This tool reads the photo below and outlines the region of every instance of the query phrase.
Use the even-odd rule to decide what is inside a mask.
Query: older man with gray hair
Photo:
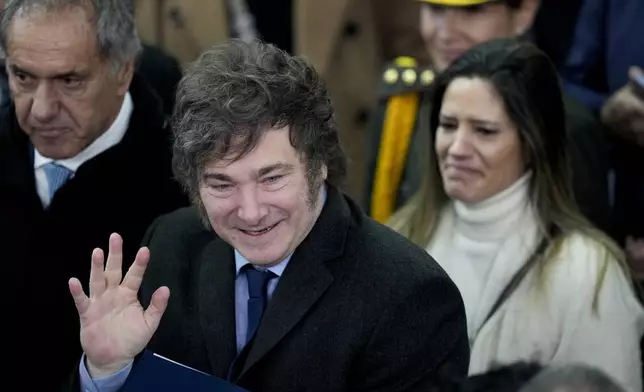
[[[69,275],[89,277],[88,255],[93,248],[104,245],[111,232],[129,233],[122,253],[132,260],[146,229],[157,216],[187,204],[187,198],[172,178],[171,165],[170,133],[158,99],[135,72],[135,61],[141,47],[130,6],[122,0],[6,0],[0,24],[0,43],[5,55],[12,104],[0,112],[0,244],[5,280],[2,291],[5,326],[9,327],[9,351],[2,353],[16,366],[29,366],[37,377],[27,380],[18,378],[22,372],[4,368],[3,386],[14,385],[12,377],[30,390],[55,390],[72,370],[81,352],[74,305],[67,295],[66,283]]]
[[[519,392],[626,392],[617,382],[600,370],[586,365],[570,364],[568,365],[558,366],[549,368],[543,371],[524,386]]]

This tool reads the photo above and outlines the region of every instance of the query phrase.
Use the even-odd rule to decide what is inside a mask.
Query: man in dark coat
[[[324,85],[310,64],[266,44],[235,41],[208,51],[186,73],[179,89],[175,122],[174,168],[196,205],[159,218],[151,227],[133,265],[121,283],[121,236],[112,235],[104,271],[104,253],[94,252],[89,298],[76,278],[70,281],[70,290],[79,311],[84,352],[79,371],[81,390],[101,391],[137,382],[140,353],[145,349],[236,384],[249,391],[431,391],[467,376],[469,349],[463,303],[455,284],[426,252],[394,232],[366,217],[356,204],[337,188],[346,173],[346,159],[340,146],[332,108]]]
[[[418,190],[426,166],[425,151],[432,148],[428,133],[428,119],[430,105],[423,92],[430,88],[435,72],[440,72],[474,45],[491,39],[516,36],[525,36],[530,29],[539,4],[539,0],[419,0],[423,3],[421,10],[421,33],[426,43],[432,62],[432,68],[418,67],[412,59],[402,58],[387,67],[382,75],[378,105],[371,120],[370,152],[367,164],[367,197],[362,204],[374,219],[384,222]],[[590,111],[569,97],[564,97],[568,123],[567,130],[573,174],[573,190],[582,211],[595,225],[607,232],[610,228],[610,213],[608,201],[608,159],[603,128]]]
[[[24,369],[38,365],[37,377],[28,380],[27,389],[52,391],[59,387],[81,354],[74,304],[68,297],[67,282],[70,276],[83,276],[87,282],[91,265],[88,256],[94,248],[103,246],[110,233],[119,231],[128,237],[123,254],[132,260],[146,229],[156,217],[188,204],[188,200],[171,173],[170,131],[158,100],[141,78],[134,74],[134,60],[140,48],[134,29],[133,19],[114,0],[104,9],[96,10],[88,3],[45,8],[46,0],[22,9],[24,1],[10,2],[3,16],[2,46],[7,56],[9,85],[14,99],[0,113],[0,246],[6,280],[2,293],[4,324],[11,330],[4,354],[20,371],[7,370],[4,383],[18,390],[17,382],[26,383]],[[105,40],[96,40],[97,28],[112,29],[115,24],[122,27],[120,35],[99,34]],[[98,26],[92,22],[98,17],[106,24]]]

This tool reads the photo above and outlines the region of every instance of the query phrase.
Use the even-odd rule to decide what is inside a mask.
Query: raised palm
[[[90,278],[90,296],[86,296],[78,279],[72,278],[69,283],[70,291],[74,299],[79,315],[81,328],[80,333],[81,344],[87,358],[89,368],[99,375],[116,371],[123,367],[145,348],[158,326],[167,305],[169,294],[168,288],[164,287],[157,289],[147,310],[144,310],[138,300],[137,295],[149,258],[149,252],[147,248],[140,249],[133,264],[122,281],[122,240],[118,234],[110,236],[107,263],[103,268],[104,256],[100,248],[93,251]]]

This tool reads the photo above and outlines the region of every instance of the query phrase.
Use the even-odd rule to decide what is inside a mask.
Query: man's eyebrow
[[[282,170],[286,171],[291,170],[295,167],[291,164],[281,163],[276,163],[260,168],[257,172],[257,177],[261,177],[276,171]],[[203,176],[203,180],[214,180],[226,182],[234,182],[234,180],[228,175],[222,173],[214,172],[206,172]]]
[[[227,182],[233,182],[231,177],[227,175],[221,173],[211,172],[206,172],[203,177],[204,177],[204,180],[215,180]]]
[[[70,71],[68,72],[63,73],[55,75],[54,74],[54,78],[60,79],[69,78],[79,78],[84,76],[83,74],[77,71]]]
[[[60,79],[71,78],[78,78],[83,77],[83,73],[76,71],[69,71],[65,72],[51,76],[50,78]],[[35,78],[34,74],[12,63],[10,66],[11,71],[15,74],[19,73],[24,74],[30,77]]]
[[[20,73],[25,74],[29,76],[29,77],[33,77],[35,76],[31,73],[14,64],[12,64],[11,63],[10,68],[13,74]]]
[[[278,164],[274,164],[266,166],[262,168],[258,171],[258,177],[261,177],[266,175],[272,172],[282,170],[286,171],[291,170],[295,167],[291,164],[281,163],[276,163]]]

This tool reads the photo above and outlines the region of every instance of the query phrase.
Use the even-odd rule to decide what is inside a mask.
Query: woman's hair
[[[566,148],[566,122],[564,105],[557,72],[548,57],[532,44],[514,39],[499,39],[484,43],[473,48],[436,78],[429,97],[432,104],[429,121],[430,134],[424,178],[420,190],[391,218],[389,225],[423,248],[428,245],[439,222],[441,212],[449,200],[444,190],[434,148],[434,140],[444,95],[451,82],[457,78],[480,78],[490,83],[500,98],[511,121],[516,125],[522,147],[524,160],[533,174],[530,180],[530,202],[537,213],[542,233],[550,242],[544,258],[546,262],[554,258],[560,249],[564,238],[572,233],[582,233],[599,243],[606,252],[605,260],[617,259],[622,265],[626,265],[623,254],[617,245],[582,216],[572,194],[571,175]],[[604,262],[598,281],[597,292],[608,264]]]

